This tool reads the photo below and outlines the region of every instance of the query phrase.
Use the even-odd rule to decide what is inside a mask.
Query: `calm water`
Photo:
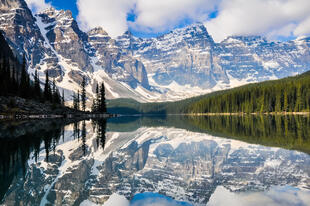
[[[86,120],[78,122],[58,121],[0,122],[0,204],[7,205],[63,205],[150,206],[161,205],[165,206],[214,205],[310,205],[310,118],[302,116],[257,116],[189,117],[177,116],[157,117],[123,117],[106,120]]]

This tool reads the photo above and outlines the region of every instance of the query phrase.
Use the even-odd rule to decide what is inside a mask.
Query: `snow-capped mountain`
[[[88,96],[92,96],[95,91],[96,84],[104,81],[108,98],[131,97],[142,101],[146,101],[144,97],[132,88],[139,88],[142,93],[147,95],[149,86],[147,75],[143,64],[129,55],[127,56],[120,53],[120,49],[113,45],[113,41],[110,37],[105,38],[103,29],[94,29],[87,34],[80,30],[70,11],[58,11],[53,8],[47,9],[33,16],[26,4],[23,0],[16,0],[10,1],[6,0],[0,2],[0,28],[4,33],[10,45],[21,57],[24,51],[29,64],[29,72],[34,72],[34,68],[38,70],[43,82],[44,78],[44,74],[47,70],[51,77],[56,79],[57,86],[61,89],[64,89],[68,101],[73,91],[77,92],[80,88],[80,84],[84,76],[87,81],[87,88]]]
[[[177,29],[167,34],[157,38],[145,39],[137,38],[133,36],[128,32],[117,39],[117,44],[127,52],[128,51],[145,64],[146,69],[149,75],[151,84],[161,87],[166,87],[171,88],[175,84],[194,88],[198,87],[206,91],[228,88],[248,83],[281,78],[302,73],[310,69],[309,58],[310,60],[310,38],[301,38],[293,41],[285,42],[269,42],[265,38],[258,36],[232,36],[219,43],[215,43],[203,24],[197,23],[181,29]]]
[[[103,28],[95,28],[86,33],[80,30],[70,11],[57,10],[50,8],[37,14],[33,15],[23,0],[1,0],[0,5],[0,27],[11,46],[20,57],[25,52],[29,67],[29,73],[38,68],[40,76],[44,81],[44,72],[48,71],[51,77],[56,78],[58,87],[65,90],[66,99],[70,100],[73,91],[79,90],[81,81],[84,76],[87,80],[87,88],[88,96],[92,98],[97,83],[105,82],[107,98],[133,98],[139,101],[165,101],[181,99],[214,91],[234,87],[248,83],[280,78],[301,73],[310,69],[310,38],[302,38],[286,42],[269,42],[265,38],[257,36],[236,36],[230,37],[219,43],[214,42],[204,25],[199,23],[191,25],[185,28],[176,29],[165,35],[155,38],[144,39],[133,36],[129,31],[116,39],[112,39]]]

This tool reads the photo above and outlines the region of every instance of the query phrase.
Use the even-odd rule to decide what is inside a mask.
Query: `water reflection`
[[[28,121],[26,122],[0,122],[1,131],[0,134],[0,197],[1,200],[7,191],[13,180],[17,176],[23,177],[27,172],[27,162],[30,156],[37,162],[40,151],[44,148],[45,156],[45,161],[49,160],[50,151],[55,151],[56,147],[56,142],[58,142],[64,131],[64,126],[69,122],[61,121]]]
[[[266,116],[262,117],[258,116],[190,117],[170,116],[142,118],[134,117],[108,119],[85,120],[78,122],[63,122],[31,123],[32,129],[25,129],[20,135],[16,135],[16,128],[22,128],[20,124],[14,125],[15,129],[8,131],[11,126],[2,126],[0,143],[1,179],[1,202],[6,205],[110,205],[144,205],[148,202],[164,205],[225,205],[220,197],[225,194],[227,200],[231,199],[231,204],[250,199],[258,204],[263,204],[261,200],[267,200],[273,204],[283,204],[275,198],[281,194],[291,195],[295,193],[295,199],[291,199],[290,205],[307,205],[310,195],[310,158],[308,154],[287,149],[295,149],[300,151],[309,152],[309,117],[296,116],[286,117]]]

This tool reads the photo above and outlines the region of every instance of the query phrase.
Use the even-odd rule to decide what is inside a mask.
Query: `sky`
[[[219,42],[232,35],[262,35],[271,40],[279,40],[283,41],[293,39],[304,36],[310,36],[310,0],[25,0],[35,13],[50,6],[60,9],[71,10],[82,30],[87,31],[92,28],[99,26],[103,27],[112,37],[117,37],[129,29],[135,36],[142,37],[154,37],[166,33],[175,28],[180,28],[193,23],[198,22],[204,23],[208,31],[215,41]]]

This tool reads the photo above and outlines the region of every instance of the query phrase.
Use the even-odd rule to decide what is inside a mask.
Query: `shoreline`
[[[190,116],[237,116],[254,115],[279,115],[283,116],[292,115],[310,115],[310,112],[274,112],[256,113],[243,113],[239,112],[241,113],[188,113],[183,115]]]
[[[45,119],[59,119],[63,118],[66,119],[85,118],[107,118],[119,116],[116,114],[107,114],[109,113],[103,114],[90,114],[92,113],[86,114],[88,113],[84,114],[79,113],[77,114],[61,114],[63,115],[57,114],[14,114],[9,115],[5,114],[0,114],[0,120],[26,120]]]

